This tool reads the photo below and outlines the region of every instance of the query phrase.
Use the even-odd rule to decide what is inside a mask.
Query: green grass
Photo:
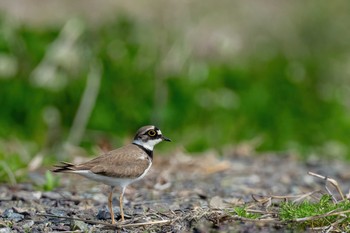
[[[16,183],[24,180],[26,176],[27,172],[27,166],[29,161],[25,160],[21,154],[15,153],[6,153],[6,154],[2,151],[0,151],[0,183],[4,182],[12,184],[16,184]]]
[[[276,203],[272,206],[268,207],[264,210],[260,208],[255,208],[251,204],[249,209],[245,206],[234,207],[233,210],[228,211],[231,216],[235,218],[238,217],[241,221],[246,222],[253,221],[257,223],[261,220],[261,224],[283,225],[291,229],[328,229],[332,228],[334,231],[347,232],[350,230],[350,226],[348,223],[350,220],[350,200],[345,200],[334,203],[330,195],[326,194],[321,197],[318,201],[305,200],[299,203],[295,203],[291,201],[284,201]]]
[[[58,187],[60,184],[60,182],[59,177],[53,175],[51,171],[46,171],[45,176],[45,182],[40,186],[38,187],[42,190],[47,191],[51,191]]]
[[[329,195],[323,195],[319,201],[320,202],[311,202],[306,200],[301,203],[284,202],[280,204],[279,216],[282,221],[287,222],[293,222],[293,224],[298,224],[305,227],[324,227],[329,226],[340,220],[342,221],[336,227],[345,227],[350,219],[350,201],[346,200],[336,203],[332,203],[332,197]],[[342,212],[347,211],[347,214]]]
[[[243,207],[236,207],[235,206],[234,211],[237,215],[238,216],[244,218],[252,219],[256,219],[262,216],[259,214],[254,213],[250,213],[247,211],[245,206]]]

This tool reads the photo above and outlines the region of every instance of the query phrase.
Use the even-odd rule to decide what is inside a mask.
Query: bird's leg
[[[122,221],[126,221],[124,219],[123,204],[123,197],[126,187],[122,187],[122,193],[121,191],[119,202],[120,200],[120,210]]]
[[[114,186],[111,186],[111,190],[109,195],[108,198],[108,208],[109,206],[112,222],[112,224],[116,224],[115,218],[114,217],[114,213],[112,203],[112,196],[113,194]]]

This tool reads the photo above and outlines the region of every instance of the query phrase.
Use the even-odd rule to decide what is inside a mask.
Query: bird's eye
[[[154,137],[156,135],[156,131],[154,130],[149,130],[148,133],[149,136]]]

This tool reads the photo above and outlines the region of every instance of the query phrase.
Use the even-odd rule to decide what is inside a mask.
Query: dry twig
[[[338,183],[335,179],[330,178],[326,176],[321,175],[316,173],[310,172],[308,172],[308,174],[315,177],[320,178],[331,183],[336,189],[339,194],[340,194],[341,198],[341,200],[345,200],[345,198],[342,191],[341,190]],[[327,182],[325,185],[326,189],[331,195],[334,199],[335,201],[335,199],[330,191],[327,187]]]
[[[332,216],[341,215],[345,214],[350,213],[350,210],[348,210],[344,211],[336,212],[332,211],[328,213],[319,215],[310,216],[302,218],[298,218],[293,221],[298,222],[299,222],[315,220],[318,219]]]
[[[163,220],[153,221],[138,223],[120,224],[116,224],[118,225],[103,222],[99,221],[89,220],[79,218],[71,217],[61,216],[46,214],[38,214],[36,215],[41,216],[55,218],[61,218],[71,220],[81,221],[92,224],[100,224],[106,226],[110,228],[116,229],[127,228],[144,226],[151,225],[159,225],[168,224],[172,222],[174,220]]]

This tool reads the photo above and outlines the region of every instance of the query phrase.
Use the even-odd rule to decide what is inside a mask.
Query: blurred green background
[[[36,168],[33,158],[38,157],[49,165],[61,158],[69,159],[66,145],[84,148],[89,155],[96,150],[96,145],[120,146],[130,140],[139,126],[155,123],[174,142],[158,149],[169,151],[179,147],[188,152],[199,152],[214,149],[220,152],[223,148],[247,142],[257,151],[283,151],[296,153],[304,157],[312,155],[343,159],[350,158],[349,146],[350,120],[349,115],[350,75],[350,1],[306,1],[299,0],[286,2],[274,1],[128,1],[42,1],[33,0],[26,2],[7,1],[0,2],[0,107],[0,179],[15,181],[26,173],[29,164]]]

